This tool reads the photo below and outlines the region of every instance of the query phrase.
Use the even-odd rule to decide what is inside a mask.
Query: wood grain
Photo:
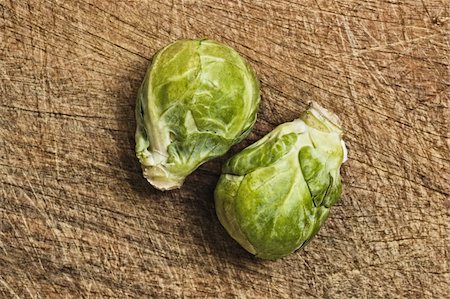
[[[0,295],[5,298],[96,297],[276,298],[445,298],[449,290],[450,98],[450,0],[352,1],[348,0],[280,1],[170,1],[160,0],[138,1],[14,1],[0,0],[0,185]],[[215,217],[212,194],[225,157],[206,164],[189,177],[181,190],[162,193],[152,189],[142,177],[134,151],[134,105],[136,93],[152,55],[161,47],[177,39],[209,37],[233,46],[251,62],[262,82],[262,103],[257,124],[251,135],[228,155],[255,141],[280,123],[294,119],[304,110],[308,101],[315,100],[338,114],[343,121],[350,158],[343,169],[344,195],[319,235],[305,250],[275,262],[265,262],[251,257],[228,236]]]

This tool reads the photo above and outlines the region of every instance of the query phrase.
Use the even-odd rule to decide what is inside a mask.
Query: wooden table
[[[356,1],[345,0],[289,1],[190,1],[122,1],[84,0],[62,1],[2,1],[0,5],[0,102],[0,295],[4,298],[108,297],[265,298],[445,298],[449,289],[450,99],[449,46],[450,0]],[[325,226],[306,249],[274,262],[261,261],[250,256],[229,237],[216,218],[213,202],[213,192],[224,158],[262,137],[278,124],[297,118],[311,99],[340,115],[349,149],[349,160],[342,169],[345,191]],[[143,179],[134,151],[134,108],[137,91],[152,56],[159,48],[179,38],[212,38],[234,47],[254,66],[261,81],[262,101],[256,126],[249,137],[226,156],[203,165],[188,179],[180,190],[162,193],[155,190]]]

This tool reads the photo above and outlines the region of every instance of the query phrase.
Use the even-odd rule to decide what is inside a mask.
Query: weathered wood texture
[[[450,47],[449,42],[450,2],[446,0],[352,1],[348,0],[286,1],[170,1],[160,0],[138,1],[12,1],[0,0],[0,112],[0,295],[5,298],[106,297],[347,298],[445,298],[449,289],[449,202],[450,186],[449,121]],[[134,152],[134,105],[136,93],[152,55],[161,47],[179,38],[209,37],[231,45],[248,58],[262,81],[262,103],[257,124],[251,135],[233,151],[256,140],[280,123],[294,119],[306,106],[307,101],[315,100],[337,113],[343,121],[351,158],[343,169],[344,195],[319,235],[305,250],[275,262],[264,262],[251,257],[228,236],[216,218],[213,205],[213,192],[224,157],[206,164],[188,178],[181,190],[163,193],[155,191],[142,177]]]

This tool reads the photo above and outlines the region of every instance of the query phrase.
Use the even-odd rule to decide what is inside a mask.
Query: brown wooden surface
[[[59,297],[125,297],[327,298],[445,298],[449,289],[449,203],[450,183],[449,42],[450,0],[354,1],[347,0],[287,1],[170,1],[160,0],[138,1],[12,1],[0,0],[0,112],[0,297],[40,298]],[[161,47],[178,38],[209,37],[231,45],[244,55],[256,69],[262,84],[262,102],[256,127],[248,138],[232,152],[260,138],[278,124],[295,119],[312,99],[339,114],[345,129],[350,159],[343,169],[344,195],[318,236],[305,250],[275,262],[264,262],[251,257],[228,236],[216,218],[213,203],[213,192],[224,157],[206,164],[188,178],[181,190],[163,193],[155,191],[143,178],[134,151],[134,106],[136,93],[152,55]]]

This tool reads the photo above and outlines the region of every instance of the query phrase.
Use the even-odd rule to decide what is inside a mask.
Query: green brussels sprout
[[[167,190],[179,188],[187,176],[203,163],[227,152],[231,146],[237,143],[247,136],[256,121],[256,115],[260,100],[259,83],[253,69],[236,51],[229,47],[214,41],[201,39],[202,40],[180,40],[165,47],[155,55],[138,93],[135,113],[137,122],[135,138],[136,144],[136,154],[142,166],[144,177],[155,187],[161,190]]]
[[[312,104],[308,110],[298,119],[281,125],[261,139],[234,156],[224,164],[221,177],[215,190],[215,203],[217,216],[230,235],[249,252],[263,259],[276,259],[287,255],[306,245],[317,232],[328,216],[330,207],[334,205],[340,196],[342,188],[340,173],[340,166],[346,159],[346,150],[338,117],[316,104]]]

